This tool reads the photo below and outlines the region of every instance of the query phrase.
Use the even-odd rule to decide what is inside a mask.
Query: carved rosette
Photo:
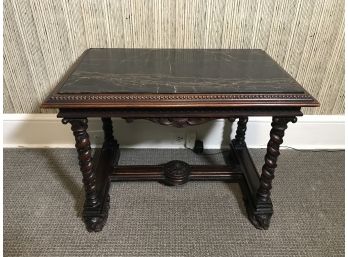
[[[168,185],[181,185],[187,183],[189,179],[190,173],[191,172],[190,165],[182,161],[177,160],[173,160],[164,165],[164,169],[165,183]]]

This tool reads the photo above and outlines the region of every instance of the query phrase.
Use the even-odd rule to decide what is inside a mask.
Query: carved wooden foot
[[[256,228],[262,230],[267,230],[269,227],[272,214],[261,214],[257,215],[253,214],[255,215],[249,215],[248,217],[250,221],[255,227]]]
[[[270,222],[271,217],[273,213],[273,208],[272,203],[270,198],[272,185],[272,181],[274,178],[274,174],[276,166],[277,159],[280,154],[279,148],[283,141],[284,133],[287,127],[287,123],[291,121],[291,122],[295,123],[297,119],[294,117],[273,117],[272,128],[270,134],[270,139],[267,146],[267,153],[265,156],[265,163],[262,168],[262,171],[260,179],[260,185],[257,191],[256,196],[255,209],[249,213],[249,218],[252,223],[256,228],[261,229],[268,229]]]
[[[75,139],[76,144],[75,144],[78,154],[79,165],[83,176],[83,181],[85,192],[85,200],[83,214],[84,221],[89,232],[96,232],[101,231],[107,219],[109,206],[109,199],[108,190],[109,184],[105,186],[97,188],[97,177],[93,169],[90,143],[89,136],[86,130],[88,127],[86,118],[84,119],[62,119],[63,124],[70,123]]]
[[[103,203],[99,206],[95,208],[84,207],[83,215],[83,219],[86,226],[87,231],[90,232],[100,232],[103,228],[106,223],[108,217],[108,213],[110,206],[110,197],[108,193],[105,196],[104,203]]]

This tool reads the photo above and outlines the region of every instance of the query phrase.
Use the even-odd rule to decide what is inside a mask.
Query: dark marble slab
[[[67,93],[73,94],[86,93],[215,93],[304,93],[303,88],[284,70],[270,57],[263,50],[214,50],[192,49],[90,49],[83,58],[75,70],[68,78],[59,89],[58,94]]]

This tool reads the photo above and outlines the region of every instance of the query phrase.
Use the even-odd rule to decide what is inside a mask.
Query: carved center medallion
[[[184,184],[189,181],[190,171],[190,166],[186,163],[182,161],[177,160],[173,160],[164,165],[164,172],[165,180],[166,184],[171,185],[179,185]]]

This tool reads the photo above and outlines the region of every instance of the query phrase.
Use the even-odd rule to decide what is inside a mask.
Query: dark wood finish
[[[166,184],[173,186],[180,185],[184,184],[188,182],[191,174],[191,169],[190,165],[182,161],[174,160],[173,160],[164,165],[163,168],[164,180]]]
[[[270,190],[272,187],[272,181],[274,177],[274,172],[277,165],[277,159],[280,154],[279,147],[283,142],[284,132],[287,128],[287,123],[291,121],[291,122],[295,123],[297,121],[296,117],[291,118],[277,117],[273,117],[272,128],[270,134],[270,139],[267,146],[267,153],[265,157],[265,163],[262,168],[262,172],[260,181],[261,183],[257,193],[257,199],[264,202],[270,199]]]
[[[237,143],[241,145],[244,144],[245,144],[245,138],[246,128],[248,120],[248,117],[239,117],[238,124],[238,125],[235,138]]]
[[[251,221],[257,228],[264,229],[268,229],[273,211],[268,211],[263,209],[269,209],[273,207],[270,204],[270,197],[272,185],[272,181],[274,178],[275,169],[277,166],[277,159],[280,154],[279,147],[283,142],[284,132],[287,128],[287,123],[291,121],[293,123],[297,122],[297,117],[273,117],[272,128],[270,134],[270,139],[267,146],[267,153],[265,156],[265,163],[262,168],[262,173],[260,179],[260,185],[257,191],[256,196],[256,211],[253,216],[249,216]]]
[[[103,117],[102,120],[103,126],[102,126],[104,133],[104,137],[103,150],[107,150],[111,151],[112,155],[113,155],[112,160],[113,160],[112,167],[117,167],[120,156],[119,146],[117,140],[114,138],[113,133],[113,128],[112,121],[110,117]]]
[[[101,231],[106,221],[109,207],[109,195],[103,196],[101,194],[101,187],[97,188],[97,178],[94,170],[93,169],[91,151],[89,136],[87,132],[87,118],[84,119],[64,119],[61,121],[65,124],[70,123],[71,125],[71,129],[75,137],[76,147],[78,154],[79,163],[81,172],[82,172],[86,198],[84,206],[83,217],[88,231]],[[100,200],[101,195],[103,198],[105,199]],[[109,187],[108,183],[105,187]]]
[[[171,109],[159,108],[155,109],[151,108],[145,109],[136,109],[132,108],[124,109],[66,109],[64,108],[59,110],[58,117],[81,117],[86,114],[89,117],[121,117],[129,119],[144,118],[142,119],[153,118],[178,118],[182,117],[189,118],[216,118],[214,119],[225,118],[230,119],[235,117],[246,116],[273,116],[277,115],[284,116],[302,116],[302,113],[298,107],[290,108],[283,107],[281,108],[268,107],[264,108],[175,108]]]
[[[70,123],[71,125],[71,129],[74,135],[76,143],[76,147],[78,154],[78,158],[81,172],[82,172],[86,196],[86,206],[90,207],[94,207],[99,205],[97,194],[96,183],[96,177],[94,172],[92,168],[92,160],[90,143],[89,136],[86,130],[88,126],[87,123],[87,119],[64,119],[61,121],[65,124]]]
[[[252,224],[259,229],[268,229],[273,210],[270,195],[279,149],[288,121],[296,122],[296,117],[302,115],[301,108],[319,106],[318,102],[307,92],[286,72],[262,50],[150,49],[90,49],[83,54],[49,96],[42,105],[43,108],[59,108],[58,117],[63,118],[63,123],[70,123],[76,140],[76,146],[86,194],[83,216],[88,231],[101,231],[107,219],[110,199],[109,194],[110,182],[142,180],[147,181],[159,181],[168,185],[181,185],[193,180],[219,180],[239,183],[242,191],[248,216]],[[198,125],[211,120],[222,118],[233,122],[238,119],[236,137],[231,142],[229,165],[213,166],[190,165],[177,159],[161,165],[139,165],[119,166],[118,161],[120,156],[119,145],[113,135],[112,117],[119,117],[131,121],[135,119],[145,119],[162,125],[180,127]],[[252,160],[245,142],[246,125],[250,116],[273,116],[273,121],[264,165],[260,176]],[[87,117],[102,117],[104,136],[103,148],[92,159],[87,127]]]
[[[155,123],[156,123],[167,126],[173,126],[179,128],[181,128],[189,126],[199,125],[211,120],[213,119],[211,118],[146,118],[149,120]]]
[[[168,170],[165,165],[132,165],[128,166],[120,166],[114,169],[110,179],[113,181],[127,181],[131,180],[144,181],[161,181],[167,184],[171,184],[166,175],[165,176],[165,171]],[[243,174],[242,175],[241,171],[229,166],[204,165],[189,165],[188,180],[185,180],[185,183],[192,180],[214,180],[235,181],[239,180]],[[186,178],[186,175],[183,176]]]
[[[102,118],[103,127],[104,135],[104,142],[108,143],[116,141],[115,140],[113,134],[113,132],[112,121],[110,117],[104,117],[106,118]]]

